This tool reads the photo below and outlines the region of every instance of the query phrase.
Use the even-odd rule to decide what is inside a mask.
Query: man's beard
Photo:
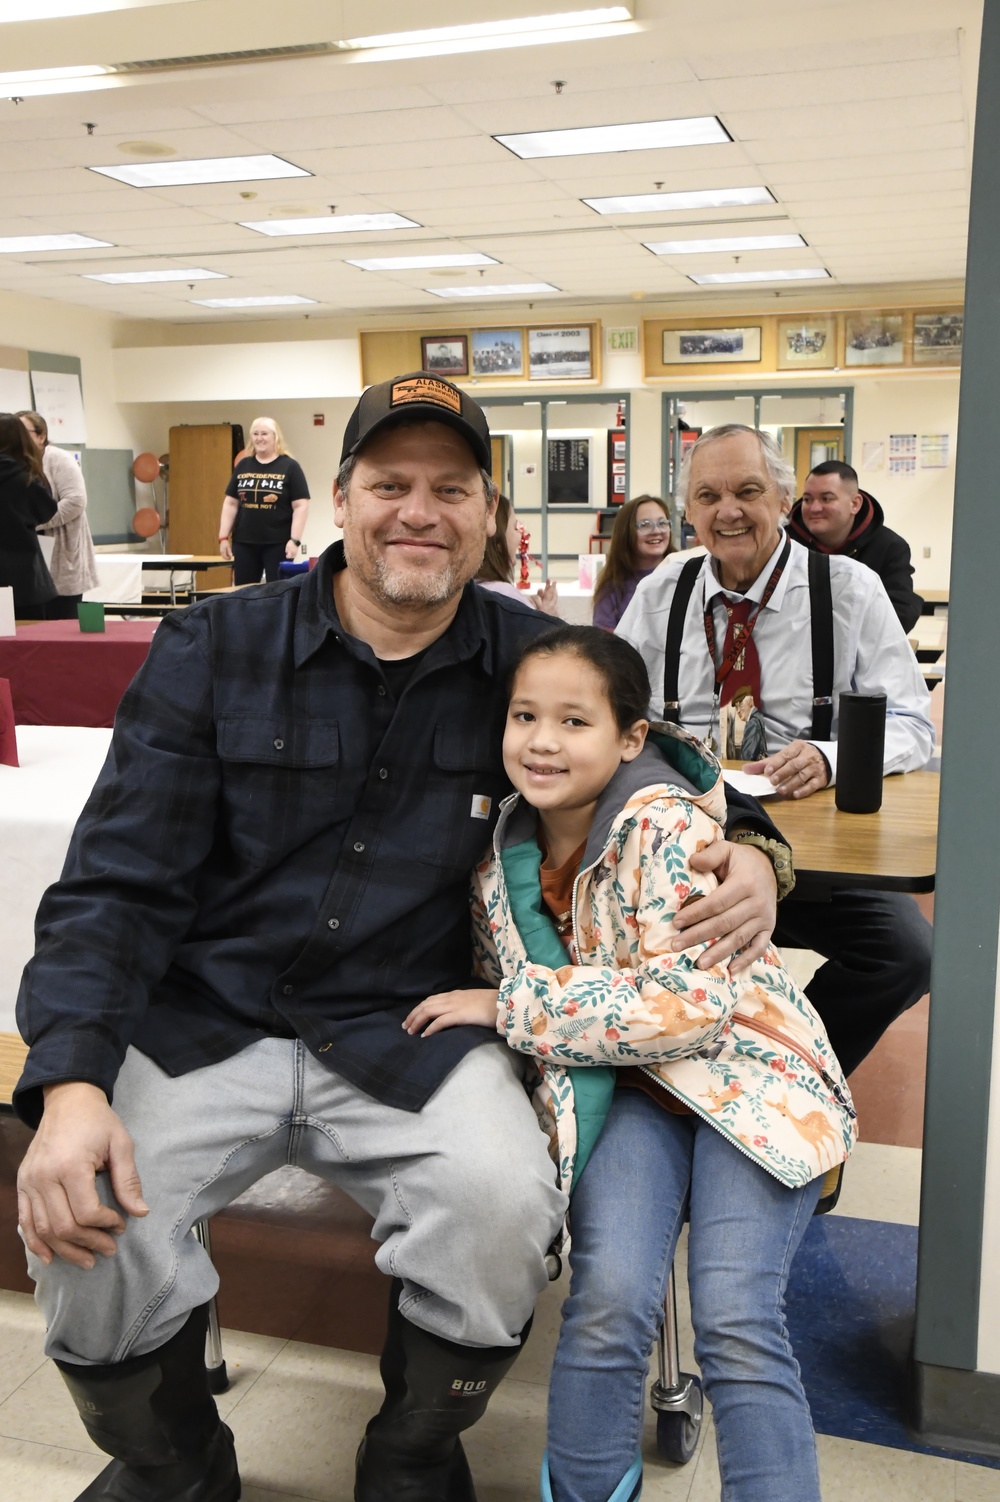
[[[419,609],[443,604],[459,593],[474,572],[462,554],[449,553],[446,567],[442,570],[424,570],[418,567],[393,567],[384,556],[375,555],[363,548],[356,552],[350,543],[345,530],[344,542],[346,562],[349,570],[366,584],[376,598],[395,607]]]

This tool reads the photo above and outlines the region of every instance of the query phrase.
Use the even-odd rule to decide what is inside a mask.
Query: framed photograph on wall
[[[845,334],[845,366],[870,366],[899,365],[903,363],[903,315],[889,315],[858,313],[847,315]]]
[[[463,376],[469,373],[467,336],[450,334],[441,336],[421,336],[421,350],[422,370],[445,376]]]
[[[948,313],[915,313],[914,318],[913,347],[913,363],[921,365],[960,364],[964,330],[964,314],[960,312]]]
[[[777,366],[778,370],[807,368],[832,368],[836,363],[836,320],[833,316],[807,315],[801,318],[782,318],[777,321]]]
[[[523,334],[521,329],[472,330],[472,371],[474,375],[486,377],[519,377],[523,375]]]
[[[761,326],[735,328],[664,330],[662,340],[662,358],[664,364],[755,363],[761,360]]]
[[[529,378],[533,380],[571,380],[590,379],[592,375],[592,330],[590,326],[576,327],[554,327],[532,328],[528,330],[529,364]]]

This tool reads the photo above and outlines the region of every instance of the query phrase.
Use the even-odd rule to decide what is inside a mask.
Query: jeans
[[[566,1204],[524,1087],[521,1061],[500,1043],[478,1047],[461,1061],[419,1113],[382,1105],[328,1069],[295,1040],[264,1039],[224,1061],[171,1078],[135,1049],[129,1050],[115,1086],[114,1106],[131,1134],[149,1216],[129,1221],[112,1258],[99,1257],[90,1271],[57,1259],[48,1268],[29,1255],[29,1268],[48,1330],[46,1354],[75,1364],[111,1364],[158,1349],[218,1290],[219,1276],[190,1229],[198,1219],[213,1214],[271,1170],[290,1162],[334,1182],[373,1216],[377,1266],[403,1283],[398,1308],[410,1322],[448,1340],[473,1347],[516,1346],[546,1278],[545,1254],[562,1222]],[[111,1203],[106,1173],[98,1177],[99,1193]]]
[[[266,582],[275,582],[280,579],[279,566],[285,559],[286,542],[262,545],[234,541],[232,545],[234,561],[234,584],[238,586],[259,583],[263,572]]]
[[[548,1416],[549,1464],[555,1502],[607,1502],[638,1453],[642,1435],[648,1359],[662,1321],[666,1283],[686,1209],[690,1208],[688,1267],[696,1355],[714,1412],[724,1502],[820,1502],[812,1420],[784,1323],[783,1300],[791,1263],[819,1197],[821,1178],[798,1191],[785,1188],[701,1118],[671,1114],[636,1088],[617,1088],[610,1113],[571,1201],[572,1279],[553,1369]]]

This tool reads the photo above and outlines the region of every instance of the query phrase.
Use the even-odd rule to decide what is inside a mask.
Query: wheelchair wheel
[[[677,1465],[685,1465],[690,1461],[696,1449],[701,1428],[703,1413],[703,1406],[701,1386],[697,1378],[692,1378],[688,1402],[685,1409],[658,1411],[656,1417],[656,1442],[659,1455],[665,1460]]]

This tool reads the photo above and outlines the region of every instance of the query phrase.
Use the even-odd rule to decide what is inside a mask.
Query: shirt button
[[[365,845],[364,842],[356,841],[353,846],[355,853],[363,853],[365,849]]]
[[[282,994],[286,996],[291,996],[294,990],[293,985],[287,984],[282,987]]]
[[[388,769],[384,767],[381,767],[378,774],[381,780],[386,780],[388,776]]]
[[[385,696],[386,692],[386,687],[382,684],[377,685],[377,692],[379,696]]]
[[[283,749],[285,744],[283,739],[279,738],[275,738],[273,742],[274,748],[279,751]]]
[[[331,918],[327,920],[329,929],[336,930],[340,927],[340,920],[336,918]]]

